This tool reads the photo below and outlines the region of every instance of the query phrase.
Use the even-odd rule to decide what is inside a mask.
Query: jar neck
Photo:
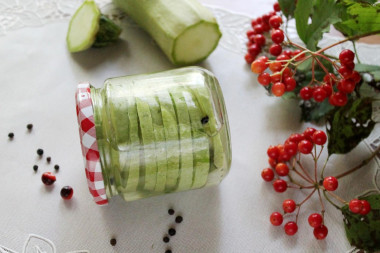
[[[112,150],[110,142],[110,129],[108,125],[108,117],[106,105],[106,98],[104,92],[101,88],[97,89],[91,86],[91,97],[93,106],[96,135],[100,159],[101,168],[107,197],[110,198],[115,195],[117,195],[117,190],[115,186],[115,179],[114,170],[112,164]]]

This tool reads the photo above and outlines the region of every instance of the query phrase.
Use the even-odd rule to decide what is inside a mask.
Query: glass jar
[[[194,189],[217,184],[228,174],[231,163],[231,146],[228,120],[223,96],[217,80],[211,72],[199,67],[187,67],[156,73],[119,77],[106,80],[103,88],[96,89],[87,83],[79,84],[76,96],[78,120],[83,153],[90,191],[98,204],[106,204],[110,197],[118,195],[129,201],[157,195]]]

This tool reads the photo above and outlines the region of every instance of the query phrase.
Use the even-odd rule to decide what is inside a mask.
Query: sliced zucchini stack
[[[130,85],[128,90],[118,86],[105,91],[113,99],[104,102],[109,109],[108,116],[104,121],[110,123],[105,131],[110,131],[115,134],[104,133],[108,136],[113,136],[111,142],[116,143],[107,157],[112,160],[110,173],[115,181],[115,186],[118,192],[128,201],[146,196],[158,195],[163,193],[195,189],[205,186],[213,172],[225,166],[225,152],[220,135],[216,117],[212,103],[210,92],[207,87],[201,86],[181,85],[177,86],[173,85],[158,89],[153,81],[152,84],[145,83],[139,88],[139,82]]]
[[[101,13],[99,9],[93,0],[85,0],[81,6],[77,10],[72,17],[70,21],[66,39],[68,50],[73,53],[85,50],[91,47],[105,47],[117,41],[122,29]]]

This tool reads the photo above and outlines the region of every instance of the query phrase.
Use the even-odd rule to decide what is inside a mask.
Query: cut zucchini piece
[[[150,97],[145,100],[149,105],[152,118],[156,147],[157,174],[157,180],[155,188],[155,191],[160,192],[164,192],[166,184],[167,170],[168,165],[166,148],[167,148],[164,129],[160,106],[154,97]]]
[[[179,140],[179,136],[176,116],[174,107],[170,96],[168,92],[164,90],[162,90],[157,93],[157,97],[160,105],[165,135],[166,140],[167,144],[167,160],[168,166],[165,191],[169,192],[174,190],[177,185],[179,174],[180,151]]]
[[[179,179],[177,189],[179,191],[187,190],[191,188],[193,180],[193,166],[194,168],[193,159],[193,143],[192,139],[191,126],[188,109],[182,92],[184,88],[179,86],[178,88],[169,90],[176,111],[177,121],[179,129],[180,142],[180,162]]]
[[[144,176],[145,174],[145,179],[144,190],[148,191],[152,191],[155,189],[157,176],[157,168],[155,146],[155,139],[153,127],[152,118],[150,111],[149,105],[138,97],[136,97],[136,101],[138,117],[139,118],[141,135],[142,139],[142,143],[144,151],[144,159],[145,171]]]
[[[192,188],[194,189],[202,187],[206,184],[208,178],[208,174],[210,169],[210,159],[209,138],[205,131],[203,126],[201,123],[202,115],[198,104],[196,100],[190,92],[184,91],[183,94],[188,110],[191,122],[192,137],[193,145],[193,159],[194,163],[193,178]]]
[[[85,0],[81,6],[77,10],[72,17],[70,21],[68,30],[66,38],[67,45],[70,52],[77,52],[85,50],[91,47],[91,46],[102,47],[106,46],[116,41],[120,35],[121,31],[120,27],[115,24],[109,19],[102,15],[99,9],[93,0]]]
[[[216,47],[221,36],[220,30],[216,20],[210,10],[203,6],[196,0],[178,0],[174,1],[170,0],[112,0],[116,5],[124,11],[138,24],[151,35],[172,63],[179,65],[190,65],[204,60]]]
[[[208,117],[208,122],[203,124],[205,128],[207,133],[211,136],[212,143],[211,147],[213,152],[212,159],[213,162],[217,168],[222,168],[224,164],[225,157],[224,156],[224,151],[222,142],[220,136],[219,131],[215,117],[215,114],[210,100],[210,96],[208,90],[204,87],[198,87],[196,88],[192,88],[193,93],[195,96],[199,104],[204,117]]]
[[[138,186],[140,177],[140,151],[140,147],[139,128],[137,112],[135,105],[135,100],[133,96],[129,96],[127,100],[128,106],[129,131],[129,142],[130,140],[129,151],[128,178],[126,188],[126,192],[135,192]]]

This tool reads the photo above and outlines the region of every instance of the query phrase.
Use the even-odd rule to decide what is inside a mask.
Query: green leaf
[[[305,43],[308,49],[315,51],[317,47],[318,42],[322,37],[324,33],[329,31],[330,25],[340,21],[338,15],[340,8],[336,4],[336,0],[298,0],[294,16],[296,20],[296,26],[297,32],[302,41]],[[309,19],[312,19],[310,24]]]
[[[365,0],[367,1],[342,0],[337,5],[339,9],[339,18],[342,20],[334,25],[336,29],[342,32],[345,36],[350,36],[367,33],[380,30],[380,5],[374,3],[377,1]]]
[[[358,63],[356,64],[355,65],[355,70],[359,72],[365,72],[380,71],[380,66],[376,65],[371,65]]]
[[[301,120],[307,122],[318,122],[334,109],[334,107],[329,103],[327,99],[320,103],[315,102],[311,100],[307,101],[303,101],[300,103],[301,111]]]
[[[292,17],[294,16],[294,12],[296,7],[296,1],[294,0],[278,0],[279,4],[280,4],[281,10],[283,13],[287,18]]]
[[[372,112],[372,98],[363,98],[361,99],[351,100],[343,107],[334,109],[327,117],[328,125],[327,124],[328,141],[328,154],[344,154],[350,151],[360,143],[365,138],[370,134],[375,124],[375,122],[371,120]]]
[[[361,198],[366,200],[370,203],[371,207],[371,212],[366,215],[354,214],[349,210],[348,205],[342,206],[342,213],[344,216],[344,220],[343,218],[347,238],[351,245],[363,250],[367,251],[372,252],[380,250],[380,195],[376,194]]]

